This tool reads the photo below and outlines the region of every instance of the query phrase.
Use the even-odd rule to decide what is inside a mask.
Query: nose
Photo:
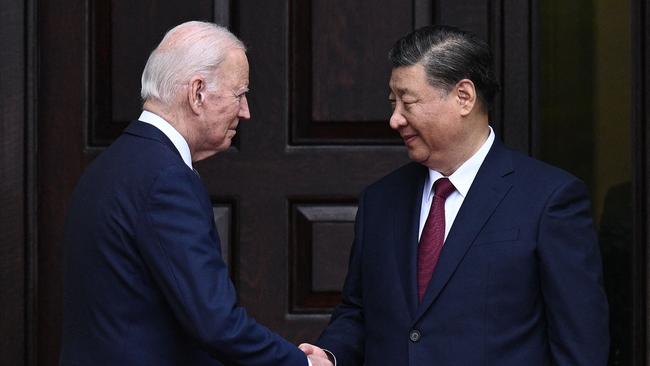
[[[390,126],[392,129],[397,130],[402,127],[406,126],[407,122],[404,116],[402,115],[400,110],[398,106],[397,105],[394,109],[389,121]]]
[[[241,100],[240,103],[240,107],[239,111],[238,116],[240,119],[249,120],[251,116],[250,114],[249,107],[246,95],[243,95]]]

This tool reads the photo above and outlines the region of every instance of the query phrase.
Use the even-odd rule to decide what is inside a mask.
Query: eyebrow
[[[236,90],[235,93],[236,94],[238,95],[248,93],[250,90],[247,86],[245,87],[243,87]]]
[[[400,95],[412,93],[412,92],[409,88],[405,87],[401,87],[403,88],[395,88],[395,92],[390,88],[389,89],[389,93],[395,93],[400,94]]]
[[[393,91],[389,89],[388,99],[391,103],[392,102],[397,100],[397,98],[402,99],[405,97],[410,99],[413,98],[419,99],[417,95],[413,93],[410,89],[406,88],[400,88],[402,89],[397,89],[395,93]]]

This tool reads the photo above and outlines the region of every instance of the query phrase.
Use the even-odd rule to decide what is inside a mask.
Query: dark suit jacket
[[[330,324],[318,341],[319,345],[332,351],[338,359],[340,366],[357,365],[444,366],[523,366],[551,365],[590,366],[606,365],[608,348],[608,318],[607,303],[602,287],[601,262],[584,184],[565,172],[506,149],[499,141],[495,141],[465,198],[446,240],[441,256],[422,303],[418,303],[416,285],[416,265],[419,218],[423,184],[428,172],[421,164],[408,164],[367,188],[361,196],[348,272],[343,291],[343,302],[336,309]]]
[[[297,348],[254,321],[236,302],[236,293],[221,255],[219,238],[213,221],[212,206],[206,191],[198,176],[186,166],[170,140],[155,127],[138,121],[132,123],[118,139],[88,167],[75,189],[67,215],[65,234],[64,326],[61,365],[221,365],[215,358],[228,365],[284,365],[307,366],[306,357]]]

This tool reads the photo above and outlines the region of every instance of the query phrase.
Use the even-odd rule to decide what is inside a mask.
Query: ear
[[[187,96],[190,108],[197,115],[201,113],[206,97],[206,84],[202,77],[197,75],[192,77],[189,83],[188,94]]]
[[[462,79],[455,86],[457,99],[460,107],[460,112],[462,116],[468,116],[477,104],[477,95],[476,90],[474,84],[471,80],[467,79]]]

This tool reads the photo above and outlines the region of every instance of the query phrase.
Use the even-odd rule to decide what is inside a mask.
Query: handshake
[[[335,366],[335,362],[331,361],[327,353],[322,349],[316,346],[306,343],[301,343],[298,348],[304,352],[307,356],[309,360],[311,366]]]

